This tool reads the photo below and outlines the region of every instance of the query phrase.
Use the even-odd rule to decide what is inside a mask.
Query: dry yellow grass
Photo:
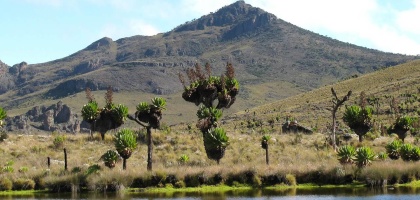
[[[336,168],[342,168],[337,159],[336,154],[326,142],[329,132],[320,127],[314,134],[286,134],[281,132],[281,124],[287,114],[295,116],[304,124],[311,126],[325,127],[331,116],[329,109],[331,96],[330,85],[310,92],[298,95],[273,103],[250,109],[249,113],[239,112],[230,116],[222,124],[227,130],[231,145],[227,149],[224,157],[219,165],[207,158],[204,148],[201,133],[195,128],[196,112],[197,106],[181,101],[179,97],[167,96],[168,102],[168,109],[164,114],[162,122],[169,124],[172,118],[185,118],[187,123],[182,123],[159,130],[153,131],[154,148],[153,153],[153,172],[146,172],[147,149],[142,140],[127,162],[127,171],[122,171],[122,163],[117,164],[116,168],[112,170],[104,169],[97,181],[93,177],[91,183],[104,181],[104,176],[117,177],[127,177],[146,176],[152,173],[176,174],[179,178],[191,174],[205,173],[210,174],[226,174],[250,170],[254,171],[261,175],[267,175],[276,173],[289,174],[297,174],[319,170],[330,171]],[[64,158],[62,148],[56,149],[53,144],[53,140],[57,136],[50,133],[40,133],[33,135],[23,135],[9,134],[9,139],[1,143],[0,152],[2,159],[0,166],[4,166],[7,161],[13,161],[14,173],[3,172],[0,176],[8,176],[14,178],[33,176],[44,173],[47,169],[47,156],[52,159],[50,173],[58,175],[64,170]],[[349,90],[353,90],[353,95],[348,104],[357,102],[359,93],[364,91],[369,95],[381,96],[385,95],[398,96],[403,93],[417,93],[420,81],[420,60],[410,63],[376,72],[371,74],[341,82],[333,86],[341,97]],[[92,141],[87,134],[67,135],[64,145],[68,152],[68,165],[69,171],[77,167],[84,171],[93,164],[98,164],[105,168],[99,157],[109,149],[114,149],[112,138],[113,132],[108,132],[103,142],[97,134]],[[386,151],[384,146],[395,138],[387,136],[381,136],[372,141],[367,140],[360,144],[355,137],[347,143],[357,146],[370,146],[377,153]],[[382,167],[402,171],[413,171],[413,165],[400,161],[375,161],[370,170],[381,170]],[[265,153],[261,146],[260,140],[263,134],[269,134],[273,137],[269,144],[270,166],[265,164]],[[113,101],[134,107],[139,101],[126,93],[118,93]],[[81,106],[79,101],[81,93],[67,99],[69,105],[76,108]],[[265,121],[262,127],[246,127],[246,121],[256,119]],[[279,121],[272,127],[265,122],[277,116],[281,116]],[[188,164],[179,164],[179,157],[184,154],[190,158]],[[128,123],[120,127],[138,130],[139,126],[133,123]],[[384,112],[376,119],[384,121],[389,118]],[[104,94],[96,92],[95,96],[100,104]],[[405,142],[415,143],[415,137],[408,137]],[[21,167],[28,167],[28,172],[18,172]],[[148,101],[153,96],[149,95],[140,101]],[[175,114],[179,112],[183,112],[182,117]],[[128,178],[124,180],[128,183],[133,180]],[[171,106],[171,105],[185,104],[185,106]],[[193,127],[189,130],[187,122]],[[389,109],[384,105],[383,110]],[[126,97],[120,99],[121,94]]]

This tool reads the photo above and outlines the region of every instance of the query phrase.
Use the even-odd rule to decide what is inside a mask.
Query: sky
[[[179,25],[215,11],[224,6],[236,2],[236,0],[0,0],[0,60],[10,66],[24,61],[30,64],[42,63],[66,57],[86,47],[100,38],[109,37],[115,40],[136,35],[153,35],[171,30]],[[248,4],[260,8],[275,15],[279,18],[313,32],[349,43],[382,51],[412,55],[420,55],[420,0],[244,0]]]

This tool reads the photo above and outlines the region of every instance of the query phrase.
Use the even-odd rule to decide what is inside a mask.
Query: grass
[[[329,131],[325,128],[330,120],[330,85],[307,93],[301,94],[272,103],[229,115],[227,112],[221,126],[227,129],[230,143],[220,165],[206,157],[201,134],[195,125],[197,107],[181,101],[179,96],[166,97],[168,108],[164,113],[162,121],[170,125],[161,130],[153,130],[153,172],[146,172],[147,149],[144,138],[138,137],[139,144],[127,162],[127,170],[122,170],[122,163],[118,163],[114,170],[107,169],[99,159],[101,155],[109,149],[115,149],[112,140],[112,131],[106,134],[104,142],[100,140],[99,134],[95,134],[94,139],[90,139],[88,134],[67,135],[61,147],[57,149],[54,144],[55,134],[41,132],[29,135],[9,134],[9,138],[3,142],[0,148],[1,166],[5,166],[7,161],[13,161],[13,172],[1,172],[0,177],[8,177],[12,182],[22,178],[38,180],[37,184],[52,185],[56,183],[83,183],[83,187],[89,190],[106,190],[110,187],[145,187],[149,186],[167,189],[220,184],[230,187],[260,187],[269,182],[277,186],[284,184],[294,185],[293,178],[298,186],[307,183],[318,185],[349,185],[348,179],[362,182],[368,178],[377,180],[390,179],[389,184],[407,183],[418,180],[420,172],[417,162],[409,162],[386,160],[375,160],[372,165],[359,170],[354,166],[344,166],[340,164],[334,151],[328,141]],[[369,95],[381,96],[381,105],[379,115],[374,115],[376,121],[389,126],[394,116],[387,114],[388,106],[386,95],[399,98],[401,103],[409,100],[405,94],[420,94],[420,61],[414,62],[382,70],[375,73],[344,81],[333,86],[341,97],[349,90],[353,90],[353,94],[348,104],[358,103],[358,93],[364,91]],[[343,144],[349,144],[357,147],[370,146],[376,154],[385,151],[385,145],[396,138],[377,130],[378,134],[373,134],[361,144],[355,135],[348,141],[342,141]],[[283,133],[281,127],[287,114],[297,118],[299,122],[315,130],[313,134],[293,133]],[[134,107],[138,102],[138,98],[131,98],[133,94],[121,92],[114,95],[114,101]],[[270,165],[265,165],[265,152],[261,147],[261,137],[266,134],[271,134],[270,153]],[[133,128],[140,137],[146,132],[133,123],[126,123],[120,128]],[[84,94],[77,94],[66,101],[72,107],[82,107],[77,100]],[[102,167],[98,172],[88,176],[84,175],[88,167],[97,164]],[[62,148],[67,148],[69,171],[64,171]],[[185,123],[170,124],[172,118],[189,118]],[[418,145],[418,138],[410,135],[404,142]],[[188,163],[179,163],[180,155],[187,155],[189,159]],[[96,99],[101,103],[103,93],[94,92]],[[261,126],[250,126],[248,122],[262,121]],[[406,113],[416,115],[415,111],[406,109]],[[420,106],[418,99],[410,107]],[[47,157],[51,158],[51,165],[48,170]],[[220,176],[221,180],[215,182],[215,176]],[[176,112],[183,112],[183,117],[178,116]],[[271,119],[275,119],[272,125],[267,122]],[[28,168],[23,172],[18,169]],[[146,97],[151,99],[152,95]]]

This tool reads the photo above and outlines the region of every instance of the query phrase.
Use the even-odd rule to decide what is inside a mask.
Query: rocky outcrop
[[[198,19],[180,26],[174,29],[175,32],[203,30],[207,27],[212,26],[226,26],[235,25],[231,29],[226,35],[226,37],[231,37],[235,34],[237,36],[245,32],[253,30],[258,27],[268,24],[268,23],[277,19],[273,14],[268,13],[263,10],[251,6],[243,1],[238,1],[231,5],[219,9],[216,13],[212,13],[208,15],[203,16]]]
[[[6,130],[11,131],[18,131],[26,133],[30,133],[34,131],[40,130],[45,131],[55,131],[71,133],[79,133],[81,129],[81,122],[77,119],[77,115],[73,114],[71,108],[59,101],[59,102],[48,107],[42,106],[36,106],[23,115],[13,117],[9,117],[5,119],[6,125]]]
[[[299,133],[312,134],[313,132],[312,130],[297,123],[299,122],[296,121],[288,121],[282,125],[282,132],[285,133]]]

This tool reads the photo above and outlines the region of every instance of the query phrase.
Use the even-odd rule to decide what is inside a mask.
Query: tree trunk
[[[335,152],[337,151],[336,140],[336,111],[335,107],[332,114],[333,116],[332,131],[332,138],[333,148]]]
[[[100,132],[102,141],[104,141],[105,135],[106,132]]]
[[[127,159],[123,158],[123,170],[126,170],[126,160]]]
[[[148,171],[152,171],[152,155],[153,147],[152,140],[151,127],[149,126],[145,129],[147,129],[147,138],[148,152],[147,165],[147,169]]]
[[[359,142],[362,142],[363,140],[363,135],[359,135]]]
[[[269,157],[268,148],[268,144],[266,150],[265,148],[266,152],[266,164],[269,165]]]

